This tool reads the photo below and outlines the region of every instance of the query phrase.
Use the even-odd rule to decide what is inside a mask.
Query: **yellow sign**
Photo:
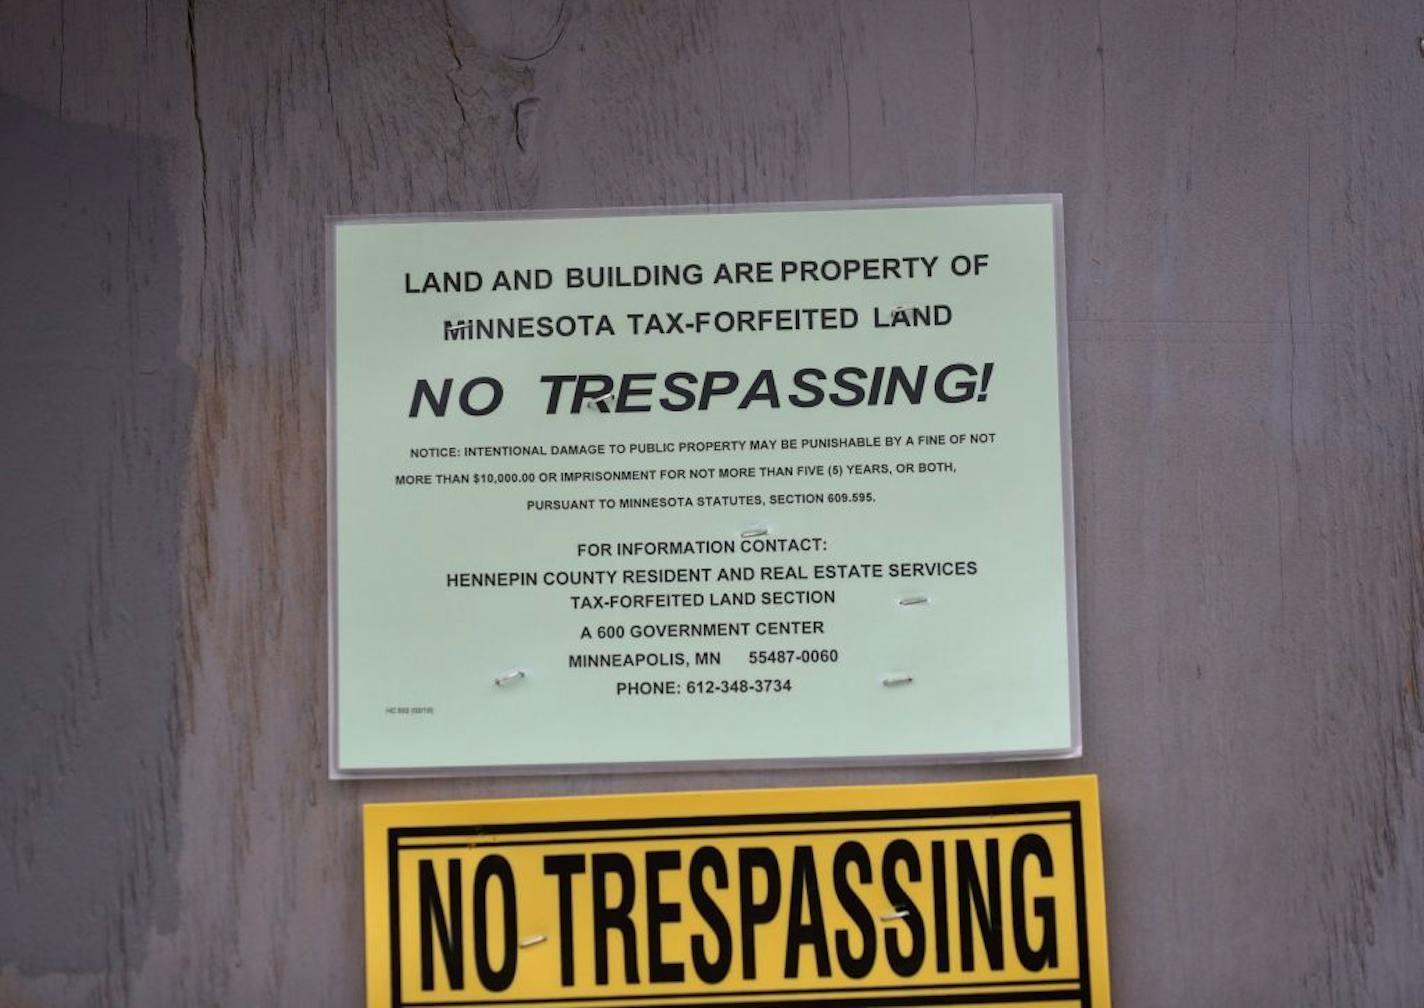
[[[894,1005],[1108,1006],[1109,992],[1097,779],[1082,776],[974,783],[376,805],[364,809],[368,1004],[372,1008],[544,1005],[566,1008],[651,1008],[655,1006]]]

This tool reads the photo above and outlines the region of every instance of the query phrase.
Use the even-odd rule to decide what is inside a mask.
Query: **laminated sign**
[[[401,1008],[512,1005],[576,1008],[815,1005],[1069,1005],[1107,1007],[1109,998],[1102,864],[1096,778],[1068,777],[981,783],[380,805],[365,808],[367,983],[369,1008]]]
[[[1080,751],[1060,201],[1054,196],[971,200],[418,218],[347,218],[330,224],[329,485],[332,770],[336,776],[651,765],[1068,757]],[[866,718],[895,730],[864,731]]]

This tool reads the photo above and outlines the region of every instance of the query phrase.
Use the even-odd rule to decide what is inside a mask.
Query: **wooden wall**
[[[1119,1005],[1424,1005],[1424,705],[1424,55],[1419,0],[651,2],[132,2],[0,0],[0,655],[0,1004],[7,1006],[357,1005],[363,998],[358,809],[373,800],[938,779],[1080,770],[1102,775],[1114,986]],[[1086,756],[1067,765],[352,783],[326,780],[322,225],[325,214],[972,194],[1062,191],[1066,215]]]

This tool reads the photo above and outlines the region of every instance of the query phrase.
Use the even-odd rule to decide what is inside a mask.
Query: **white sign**
[[[1056,196],[970,201],[589,214],[340,220],[330,230],[333,769],[338,775],[679,762],[980,758],[1069,755],[1079,749],[1060,209]]]

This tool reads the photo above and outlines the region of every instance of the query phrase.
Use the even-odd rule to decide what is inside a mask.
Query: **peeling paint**
[[[177,358],[178,260],[176,229],[163,194],[164,168],[157,150],[138,137],[98,127],[67,124],[17,100],[0,98],[0,220],[0,328],[0,474],[0,554],[5,558],[0,600],[6,702],[0,704],[0,824],[0,963],[27,973],[101,971],[140,957],[150,929],[173,929],[177,914],[176,768],[181,748],[177,705],[180,494],[195,381]]]

